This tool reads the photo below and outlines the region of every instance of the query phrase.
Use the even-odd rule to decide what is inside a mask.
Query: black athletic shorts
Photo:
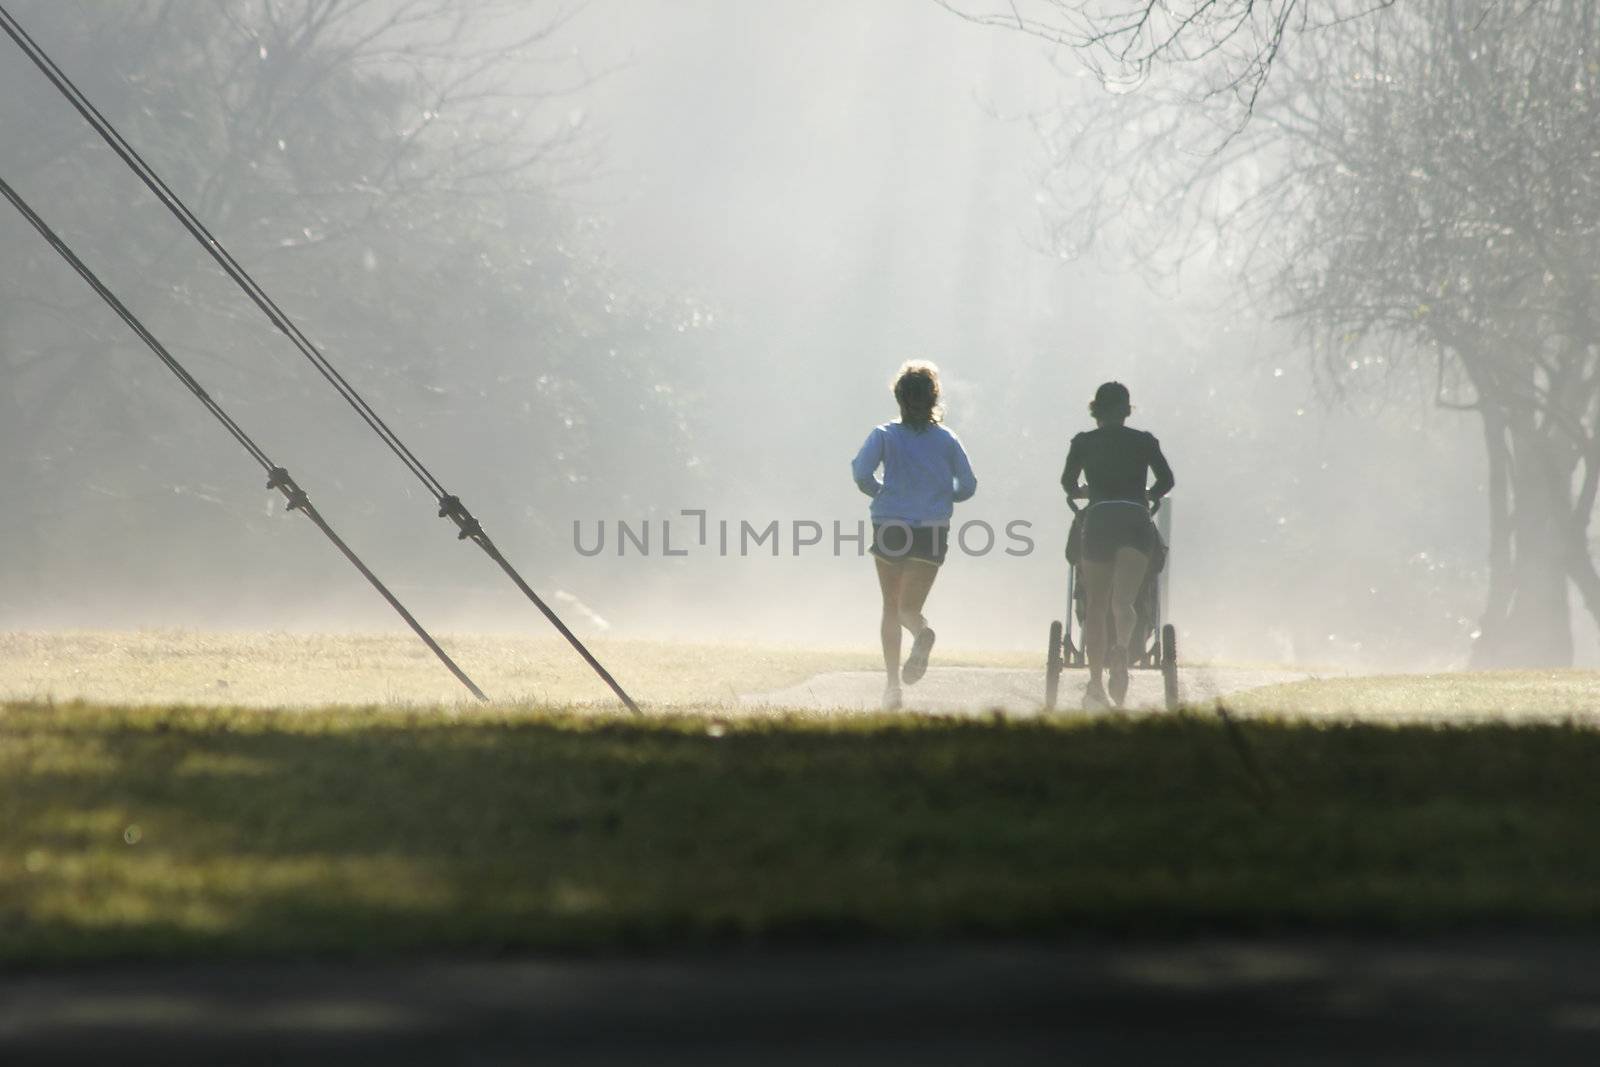
[[[949,530],[948,525],[934,526],[910,526],[904,522],[873,523],[873,540],[870,550],[874,555],[889,561],[915,559],[939,565],[944,562],[948,550]]]
[[[1132,548],[1148,556],[1154,552],[1158,535],[1147,508],[1142,504],[1120,501],[1108,501],[1091,505],[1084,514],[1083,542],[1083,558],[1103,563],[1112,560],[1120,548]]]

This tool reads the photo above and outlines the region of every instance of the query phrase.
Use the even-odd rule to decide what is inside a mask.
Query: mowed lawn
[[[471,705],[472,698],[420,642],[408,633],[361,634],[166,630],[0,631],[0,700],[80,700],[115,703],[218,705],[278,708],[350,704]],[[658,705],[735,703],[740,695],[792,686],[819,672],[834,670],[881,670],[881,654],[873,647],[827,649],[799,646],[600,638],[588,638],[591,649],[638,702]],[[617,705],[614,696],[567,643],[557,636],[466,634],[442,636],[441,643],[495,702],[558,705],[585,703]],[[944,665],[1035,667],[1043,674],[1039,653],[969,653],[941,648],[939,662]]]
[[[1434,722],[1442,719],[1502,721],[1600,717],[1600,672],[1589,670],[1508,671],[1335,677],[1258,688],[1229,698],[1230,707],[1251,714],[1288,714],[1318,718],[1359,716],[1364,718]]]
[[[117,958],[594,950],[787,940],[1165,934],[1199,931],[1594,926],[1600,918],[1600,732],[1569,725],[1393,726],[1245,720],[1234,733],[1215,714],[1031,720],[877,717],[720,718],[710,713],[633,720],[608,714],[524,708],[458,711],[357,708],[298,711],[16,703],[0,706],[0,960],[15,964]]]

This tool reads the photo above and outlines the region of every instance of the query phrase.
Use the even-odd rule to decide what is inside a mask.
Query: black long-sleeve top
[[[1061,481],[1063,487],[1070,495],[1078,485],[1081,476],[1086,479],[1091,503],[1107,500],[1122,500],[1142,503],[1149,499],[1162,497],[1175,486],[1175,478],[1156,437],[1150,433],[1119,425],[1109,425],[1075,435],[1072,439]],[[1148,476],[1153,470],[1156,480],[1147,487]]]

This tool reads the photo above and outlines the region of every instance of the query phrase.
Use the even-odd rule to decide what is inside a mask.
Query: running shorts
[[[1119,501],[1108,501],[1091,505],[1085,512],[1083,518],[1083,558],[1102,563],[1112,560],[1120,548],[1132,548],[1148,556],[1153,555],[1158,539],[1158,534],[1147,508],[1141,504]]]
[[[910,526],[904,522],[873,523],[873,540],[870,550],[874,555],[891,562],[908,559],[914,559],[938,565],[944,562],[948,550],[949,530],[948,525],[932,526]]]

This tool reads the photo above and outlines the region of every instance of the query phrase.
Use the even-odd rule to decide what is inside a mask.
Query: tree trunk
[[[1505,445],[1503,473],[1509,478],[1509,510],[1491,515],[1491,599],[1471,655],[1472,668],[1552,668],[1572,666],[1574,651],[1570,610],[1571,532],[1571,470],[1553,456],[1542,436],[1519,420],[1501,421],[1502,434],[1490,426],[1491,478],[1496,474],[1496,438]],[[1509,554],[1496,536],[1497,521],[1509,532]],[[1491,508],[1499,507],[1491,492]],[[1486,421],[1497,417],[1485,412]]]

